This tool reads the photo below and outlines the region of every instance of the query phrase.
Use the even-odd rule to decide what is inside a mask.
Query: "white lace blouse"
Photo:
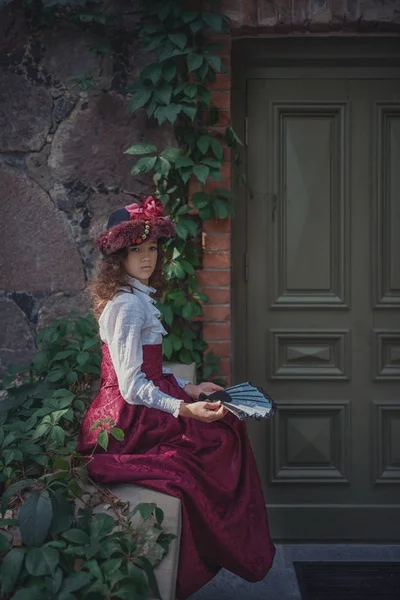
[[[135,292],[123,291],[112,300],[108,302],[99,320],[100,336],[103,342],[108,344],[112,361],[116,372],[120,391],[125,401],[131,404],[141,404],[168,412],[178,417],[180,405],[183,401],[163,393],[152,381],[148,380],[141,369],[143,361],[143,345],[154,345],[162,343],[162,336],[167,333],[160,320],[160,313],[155,305],[156,301],[149,295],[156,290],[141,283],[132,277],[129,281]],[[179,386],[183,388],[190,382],[176,377]],[[171,373],[168,369],[163,368],[163,373]]]

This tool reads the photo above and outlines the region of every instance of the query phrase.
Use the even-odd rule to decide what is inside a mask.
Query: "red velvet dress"
[[[100,449],[89,464],[89,471],[95,481],[105,484],[130,482],[180,498],[182,508],[182,531],[177,586],[177,599],[183,600],[201,588],[223,567],[249,581],[261,581],[272,566],[275,550],[270,538],[264,499],[245,424],[229,413],[221,420],[208,424],[191,418],[176,418],[171,414],[158,409],[128,404],[121,396],[116,375],[107,345],[104,344],[100,390],[89,408],[82,425],[78,450],[85,455],[92,452],[98,432],[89,429],[98,418],[110,417],[125,433],[125,440],[119,443],[110,436],[110,444],[107,453]],[[164,393],[189,402],[193,401],[177,383],[173,375],[162,373],[162,345],[143,345],[144,360],[142,370]]]

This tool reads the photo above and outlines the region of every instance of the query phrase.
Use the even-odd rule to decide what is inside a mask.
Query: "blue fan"
[[[221,401],[222,405],[241,420],[249,417],[258,420],[271,418],[276,409],[276,405],[272,398],[261,388],[252,384],[251,382],[246,382],[214,393],[210,395],[200,394],[199,400],[216,402]]]

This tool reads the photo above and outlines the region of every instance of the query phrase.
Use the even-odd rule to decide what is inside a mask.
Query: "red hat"
[[[99,249],[104,255],[108,255],[121,249],[133,245],[138,245],[147,240],[160,240],[165,241],[175,235],[175,227],[168,217],[164,216],[164,208],[161,202],[150,195],[142,204],[134,203],[116,211],[110,216],[107,226],[107,231],[100,236],[97,241],[97,245]]]

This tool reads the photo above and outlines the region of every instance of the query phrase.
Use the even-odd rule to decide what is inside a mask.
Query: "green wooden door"
[[[275,537],[289,539],[359,539],[392,540],[400,537],[400,81],[376,79],[311,79],[251,79],[247,87],[248,149],[247,251],[249,265],[247,291],[247,377],[264,386],[277,400],[278,412],[271,424],[249,426]]]

